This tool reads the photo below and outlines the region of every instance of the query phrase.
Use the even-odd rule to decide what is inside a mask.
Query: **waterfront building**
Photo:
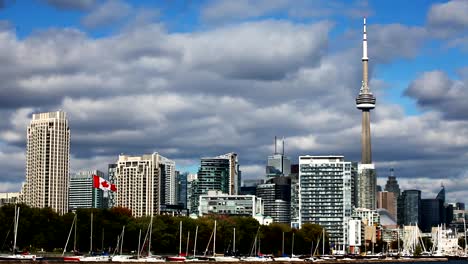
[[[364,18],[363,37],[363,55],[362,59],[363,75],[362,85],[359,94],[356,99],[356,107],[362,111],[362,126],[361,139],[362,149],[361,162],[358,166],[357,188],[358,187],[357,193],[358,197],[357,202],[357,207],[371,209],[375,209],[376,205],[376,176],[375,167],[372,162],[371,141],[370,118],[370,110],[375,109],[376,98],[371,92],[369,87],[368,74],[367,38],[366,23],[366,18]]]
[[[274,222],[290,224],[291,188],[291,177],[276,177],[270,179],[265,183],[257,186],[256,196],[262,199],[264,204],[264,215],[272,218]]]
[[[379,226],[380,224],[380,214],[376,211],[378,210],[373,210],[365,208],[354,208],[352,216],[355,217],[360,218],[362,222],[363,222],[365,226]]]
[[[18,192],[7,192],[3,193],[0,193],[0,207],[4,205],[11,204],[15,204],[19,202],[20,198],[20,193]]]
[[[259,198],[253,195],[230,195],[223,193],[219,191],[215,191],[209,190],[207,195],[200,195],[199,200],[199,216],[207,215],[212,214],[222,215],[237,216],[247,216],[254,217],[259,214],[263,215],[263,210],[264,206],[261,198]]]
[[[175,166],[176,166],[175,161],[169,159],[160,155],[159,156],[160,184],[160,204],[166,204],[177,205],[177,182]]]
[[[96,175],[102,178],[106,178],[103,172],[96,170],[91,171],[83,171],[72,173],[70,177],[69,190],[69,199],[68,197],[69,204],[68,206],[70,211],[83,208],[97,208],[101,209],[106,208],[105,204],[106,205],[104,196],[108,197],[108,191],[104,194],[103,190],[97,188],[93,188],[93,175]]]
[[[32,207],[43,208],[48,207],[60,214],[64,214],[68,212],[68,194],[69,174],[70,130],[66,113],[61,111],[52,112],[33,114],[33,115],[27,130],[26,172],[26,180],[22,190],[22,198],[24,203]]]
[[[393,192],[384,191],[382,192],[378,192],[377,195],[377,207],[378,209],[382,208],[387,210],[393,218],[394,219],[398,218],[397,217],[397,198]]]
[[[416,225],[417,223],[421,223],[421,190],[406,190],[401,193],[398,199],[398,204],[397,215],[398,213],[397,222],[399,226],[403,225],[407,226],[412,225]]]
[[[114,183],[118,189],[114,196],[114,206],[127,208],[131,210],[133,216],[138,217],[159,214],[160,210],[160,162],[161,156],[157,153],[147,155],[137,156],[120,155],[116,164],[113,184]]]
[[[206,158],[202,158],[196,181],[192,181],[191,186],[193,188],[190,201],[191,201],[190,209],[190,213],[198,214],[199,199],[200,195],[206,194],[211,190],[219,191],[226,194],[233,195],[238,195],[240,187],[240,174],[237,153],[228,153],[220,156]]]
[[[348,225],[352,210],[352,166],[351,162],[345,161],[343,156],[299,156],[299,209],[300,207],[299,215],[300,225],[307,223],[313,223],[318,224],[325,228],[330,237],[330,240],[336,242],[339,248],[346,245],[348,241]]]

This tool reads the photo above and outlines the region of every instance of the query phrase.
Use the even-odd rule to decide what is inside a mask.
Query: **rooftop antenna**
[[[393,177],[394,177],[394,168],[390,168],[390,176]]]
[[[274,153],[276,156],[277,152],[277,136],[275,136],[274,141],[274,149],[275,149]]]
[[[285,146],[285,139],[283,136],[282,141],[282,154],[284,157],[285,150],[284,152]]]

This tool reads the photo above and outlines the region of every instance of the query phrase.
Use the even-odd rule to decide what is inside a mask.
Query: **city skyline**
[[[238,152],[243,178],[263,178],[267,156],[274,152],[270,141],[276,134],[286,138],[286,154],[296,164],[300,155],[343,155],[349,160],[360,161],[360,113],[355,109],[354,100],[361,84],[361,18],[367,15],[369,28],[370,86],[380,103],[371,116],[372,150],[380,186],[385,183],[389,168],[393,167],[402,189],[421,189],[428,197],[437,193],[440,181],[446,186],[450,200],[466,202],[468,142],[464,136],[468,130],[465,101],[468,78],[466,30],[468,26],[463,18],[468,7],[465,1],[441,1],[425,5],[419,3],[409,6],[403,1],[396,1],[393,6],[375,1],[347,3],[334,2],[312,4],[308,1],[239,1],[234,6],[228,1],[171,1],[154,5],[149,1],[38,1],[28,4],[13,2],[0,10],[3,15],[0,24],[0,61],[10,66],[0,70],[4,83],[0,89],[2,123],[0,127],[0,164],[5,172],[0,177],[1,191],[18,191],[25,178],[26,127],[33,113],[63,110],[67,113],[72,134],[70,152],[71,172],[88,169],[104,170],[121,153],[132,155],[158,152],[193,172],[198,168],[200,157]],[[33,9],[43,19],[23,17]]]

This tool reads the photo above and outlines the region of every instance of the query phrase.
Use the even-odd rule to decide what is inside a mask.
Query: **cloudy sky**
[[[273,153],[273,136],[286,137],[286,153],[296,162],[298,155],[340,154],[353,161],[360,160],[360,111],[355,108],[355,99],[361,84],[361,46],[362,16],[368,16],[368,29],[371,88],[377,98],[377,107],[372,113],[373,158],[379,171],[379,182],[383,184],[392,166],[403,189],[422,188],[424,197],[429,197],[439,190],[442,183],[446,186],[449,200],[468,201],[468,107],[468,1],[405,1],[261,0],[222,0],[218,1],[160,0],[135,1],[113,0],[0,0],[0,168],[0,191],[18,191],[25,178],[25,144],[26,128],[32,113],[62,109],[68,113],[71,129],[71,171],[86,169],[106,169],[107,164],[115,161],[119,153],[139,155],[156,151],[175,160],[181,170],[196,171],[200,157],[217,155],[233,151],[238,153],[244,178],[259,178],[263,175],[266,156]]]

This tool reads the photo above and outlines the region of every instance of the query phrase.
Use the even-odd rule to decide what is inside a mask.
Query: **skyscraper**
[[[161,157],[157,152],[150,155],[136,156],[119,155],[115,170],[113,177],[113,182],[117,187],[118,191],[114,193],[114,198],[113,205],[117,207],[126,207],[132,211],[132,215],[138,217],[150,215],[155,215],[159,214],[160,208],[160,170],[159,166]]]
[[[343,156],[299,156],[299,163],[300,168],[299,175],[299,190],[300,224],[309,223],[313,223],[318,224],[325,228],[331,240],[338,244],[339,248],[347,244],[348,226],[348,222],[352,213],[352,163],[345,161]]]
[[[60,214],[64,214],[68,212],[68,195],[69,171],[70,131],[66,113],[61,111],[33,114],[32,118],[27,131],[26,181],[23,188],[23,202],[30,206],[40,208],[49,207]]]
[[[363,76],[362,85],[359,94],[356,99],[356,107],[362,111],[362,130],[361,137],[362,151],[361,162],[358,166],[358,177],[357,181],[358,187],[358,197],[357,206],[361,208],[375,209],[376,203],[376,180],[375,167],[372,161],[371,142],[370,119],[370,110],[374,109],[376,100],[374,96],[370,91],[368,84],[368,67],[367,44],[366,21],[364,17],[363,36],[363,55],[362,59],[363,69]]]
[[[395,175],[394,174],[394,170],[392,167],[390,170],[390,174],[386,183],[385,187],[385,191],[394,193],[396,198],[400,195],[400,190],[398,182]]]
[[[398,215],[397,220],[398,225],[415,225],[421,223],[421,190],[404,190],[398,199],[398,206],[397,213]]]
[[[159,155],[160,159],[159,160],[159,165],[161,178],[160,183],[160,203],[168,205],[177,205],[177,183],[175,167],[175,163],[174,161]]]
[[[75,210],[81,208],[105,208],[104,197],[104,191],[100,189],[93,188],[93,175],[96,175],[100,177],[105,178],[104,173],[98,170],[92,171],[81,171],[76,173],[72,173],[70,177],[69,192],[69,210]]]
[[[237,195],[239,188],[239,177],[240,173],[239,168],[238,158],[236,153],[229,153],[219,156],[206,158],[202,158],[196,181],[191,183],[192,188],[193,188],[190,201],[190,213],[198,213],[198,204],[199,196],[202,195],[207,194],[209,190],[221,191],[223,193],[231,195]]]
[[[289,224],[291,220],[290,216],[291,206],[291,177],[276,177],[269,180],[263,184],[257,185],[256,196],[261,198],[264,203],[264,215],[272,218],[274,222]]]
[[[284,144],[285,142],[283,137],[282,144],[282,152],[280,153],[277,152],[277,139],[275,136],[275,144],[274,148],[275,150],[273,155],[269,156],[268,156],[266,169],[267,179],[267,180],[274,177],[284,176],[288,176],[291,172],[291,160],[287,157],[284,154]]]
[[[188,189],[187,190],[188,184],[188,172],[184,172],[184,173],[177,172],[176,175],[178,180],[177,183],[177,204],[183,206],[184,209],[187,209]]]

